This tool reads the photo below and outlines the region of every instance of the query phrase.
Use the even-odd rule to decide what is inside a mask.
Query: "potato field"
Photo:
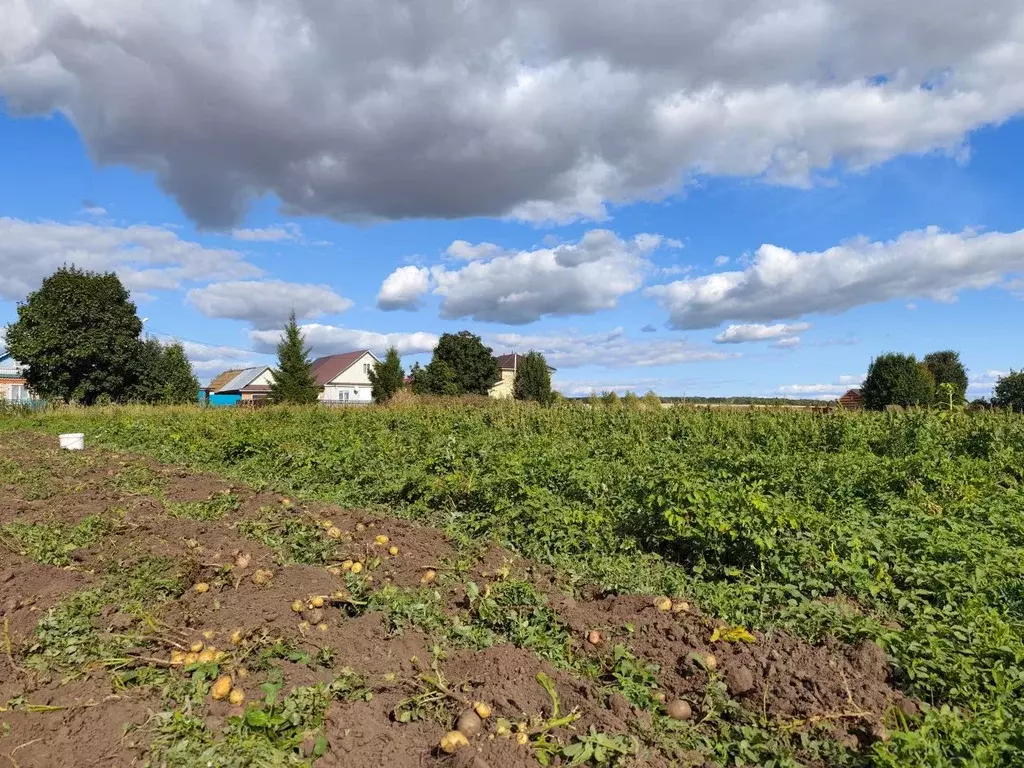
[[[546,409],[494,403],[343,409],[106,408],[0,412],[0,766],[353,766],[499,768],[535,766],[1024,766],[1024,419],[1013,414],[922,411],[887,414],[604,409],[572,404]],[[85,432],[86,451],[58,451],[58,433]]]

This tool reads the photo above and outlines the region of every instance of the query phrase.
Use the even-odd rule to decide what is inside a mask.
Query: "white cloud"
[[[422,296],[430,290],[430,270],[423,267],[405,266],[397,269],[384,280],[377,296],[377,304],[378,308],[385,311],[400,310],[414,310],[419,308]]]
[[[234,227],[253,198],[271,192],[292,212],[348,219],[509,215],[535,219],[602,218],[611,203],[666,196],[695,174],[755,177],[778,183],[807,184],[840,165],[861,168],[903,154],[943,150],[962,156],[968,131],[1006,120],[1024,108],[1024,8],[1018,0],[986,0],[983,12],[970,13],[963,0],[880,2],[876,0],[738,0],[710,3],[651,0],[646,3],[526,0],[515,3],[454,3],[443,0],[312,3],[301,0],[185,2],[106,0],[7,0],[0,40],[0,94],[12,114],[64,113],[77,128],[95,159],[150,170],[194,219],[208,226]]]
[[[107,214],[107,210],[100,206],[92,203],[86,202],[81,210],[81,212],[89,216],[102,217]]]
[[[800,346],[801,342],[801,338],[797,336],[790,337],[781,338],[771,346],[782,349],[791,349]]]
[[[469,261],[481,259],[487,259],[505,253],[504,249],[493,243],[485,242],[474,244],[464,240],[455,240],[448,247],[445,252],[450,258]]]
[[[934,227],[905,233],[890,242],[871,242],[862,238],[819,252],[796,253],[774,245],[761,245],[752,265],[741,271],[723,272],[649,288],[646,292],[670,311],[670,324],[677,329],[708,328],[728,320],[759,321],[764,322],[797,317],[811,313],[838,313],[857,306],[902,298],[922,297],[944,301],[953,301],[961,290],[999,286],[1008,274],[1024,269],[1024,232],[978,234],[971,230],[948,234]]]
[[[714,263],[715,266],[723,266],[729,263],[730,259],[729,257],[724,255],[720,255],[715,258]]]
[[[441,316],[448,319],[471,317],[476,320],[512,324],[527,324],[546,316],[563,316],[589,314],[615,307],[619,298],[638,289],[648,266],[646,255],[666,242],[661,236],[642,234],[629,241],[623,240],[611,231],[598,229],[586,232],[579,242],[497,256],[485,261],[475,260],[458,269],[436,266],[431,271],[434,293],[442,297]]]
[[[497,353],[514,350],[522,353],[532,349],[543,353],[549,364],[557,368],[570,368],[590,365],[611,368],[644,367],[723,360],[737,357],[740,355],[712,350],[684,339],[660,339],[638,340],[629,338],[621,327],[608,332],[580,335],[571,333],[523,335],[512,333],[490,335],[487,340]]]
[[[777,346],[789,346],[799,342],[798,338],[786,345],[780,342],[810,329],[811,325],[807,323],[797,323],[793,324],[777,324],[773,325],[755,324],[730,325],[727,329],[713,339],[716,344],[731,344],[762,341],[778,339]]]
[[[262,228],[236,229],[232,230],[232,237],[237,240],[249,242],[276,242],[302,239],[301,229],[295,223],[288,223],[282,226]]]
[[[47,221],[33,222],[12,218],[0,218],[0,297],[10,300],[20,300],[38,288],[44,278],[65,264],[89,270],[117,272],[125,284],[137,298],[147,290],[176,289],[186,282],[259,276],[261,270],[243,260],[242,254],[234,250],[210,248],[182,239],[168,227],[140,225],[122,227],[109,225],[81,223],[67,224]]]
[[[680,381],[666,378],[635,378],[637,379],[604,381],[598,380],[563,380],[556,378],[553,382],[553,387],[567,396],[572,397],[588,396],[592,393],[599,393],[613,391],[620,395],[631,392],[641,396],[650,391],[658,392],[678,386]]]
[[[190,290],[187,295],[188,301],[207,317],[236,319],[251,322],[256,328],[267,328],[284,322],[292,311],[301,319],[313,319],[322,315],[344,312],[352,306],[353,302],[340,296],[327,286],[293,283],[276,280],[260,281],[236,281],[211,284],[203,288]]]
[[[301,325],[301,330],[314,355],[321,356],[363,349],[370,349],[379,355],[383,353],[391,346],[396,346],[400,354],[417,354],[432,351],[439,339],[436,335],[424,332],[406,333],[383,333],[315,324]],[[282,334],[282,330],[254,330],[249,333],[257,351],[269,353],[275,350]]]
[[[797,384],[780,386],[775,390],[774,394],[785,397],[794,398],[830,399],[839,398],[851,389],[861,386],[864,376],[842,375],[834,383],[820,384]]]
[[[991,396],[993,388],[1000,378],[1009,375],[1010,371],[1003,370],[990,369],[977,374],[970,374],[967,392],[971,395],[978,397],[985,396]]]

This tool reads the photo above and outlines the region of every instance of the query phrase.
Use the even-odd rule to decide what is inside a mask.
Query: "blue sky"
[[[15,1],[14,31],[0,39],[0,324],[15,318],[17,303],[61,262],[120,272],[154,335],[182,339],[202,379],[226,368],[265,361],[288,308],[297,309],[316,355],[397,343],[407,365],[426,360],[439,333],[469,328],[499,352],[540,348],[558,369],[556,384],[569,395],[612,388],[676,395],[836,396],[858,381],[875,353],[956,348],[971,371],[971,395],[987,395],[997,374],[1024,366],[1024,341],[998,330],[1021,319],[1024,264],[1024,120],[1024,10],[994,2],[990,16],[965,25],[955,2],[932,4],[928,25],[910,7],[880,10],[869,2],[750,3],[704,14],[692,3],[536,4],[459,13],[451,3],[425,2],[412,28],[398,3],[341,2],[327,9],[292,0],[184,4],[173,16],[154,2],[110,2],[83,37],[69,21],[88,17],[85,0]],[[372,49],[354,30],[347,47],[326,32],[349,33],[354,18],[375,31]],[[697,20],[705,51],[679,52]]]

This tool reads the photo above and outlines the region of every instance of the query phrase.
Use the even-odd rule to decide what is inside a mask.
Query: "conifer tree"
[[[392,345],[387,352],[384,361],[375,363],[371,370],[369,375],[372,386],[372,396],[375,403],[386,403],[404,386],[404,371],[401,365],[401,360],[397,348]]]
[[[309,350],[305,345],[305,341],[297,325],[294,310],[290,316],[280,343],[277,347],[278,365],[273,372],[274,380],[271,386],[269,397],[272,402],[282,404],[313,404],[318,400],[319,389],[312,371],[311,363],[308,358]]]

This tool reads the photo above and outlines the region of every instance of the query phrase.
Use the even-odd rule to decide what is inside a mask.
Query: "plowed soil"
[[[813,647],[786,634],[735,631],[675,594],[672,611],[659,610],[654,596],[614,595],[575,589],[493,545],[457,546],[436,529],[286,498],[133,456],[97,450],[59,452],[52,438],[20,433],[0,445],[0,606],[3,628],[0,662],[0,762],[16,766],[253,765],[510,767],[571,764],[573,744],[597,744],[603,735],[623,748],[594,765],[710,765],[708,745],[723,726],[751,723],[791,737],[797,762],[826,765],[822,750],[802,748],[804,733],[859,752],[884,735],[884,719],[896,710],[912,717],[918,707],[895,688],[885,653],[870,643],[852,647],[832,640]],[[450,756],[438,749],[441,738],[474,702],[486,702],[493,712],[467,746]],[[326,691],[319,705],[287,711],[284,724],[264,728],[258,712],[278,713],[284,701],[303,702],[308,691]],[[209,696],[212,680],[224,674],[247,699],[238,706]],[[662,701],[688,701],[692,717],[673,721]],[[213,659],[181,658],[200,642]],[[340,678],[352,688],[327,688]]]

